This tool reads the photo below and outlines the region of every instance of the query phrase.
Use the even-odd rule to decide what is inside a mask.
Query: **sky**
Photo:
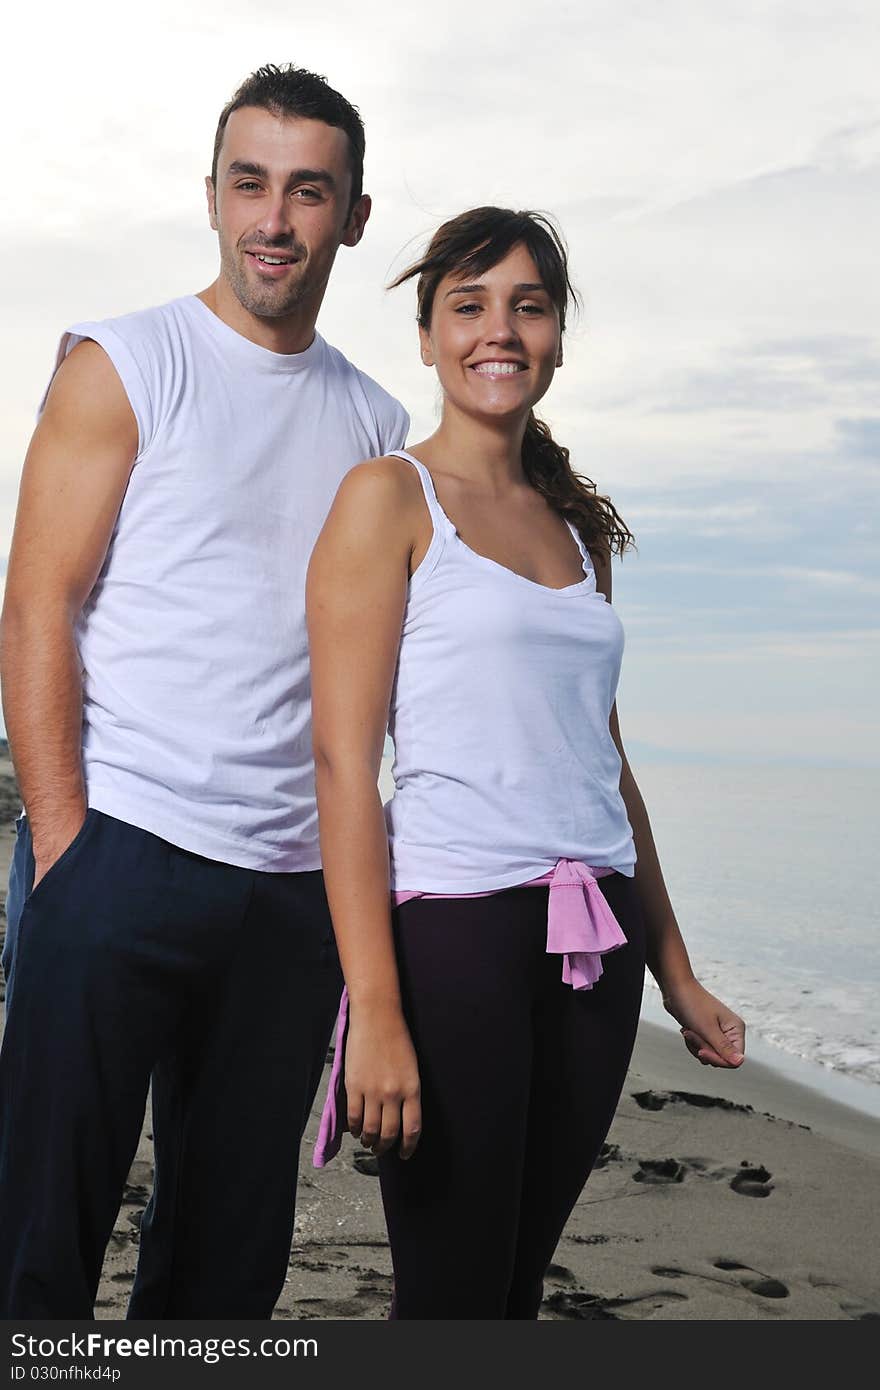
[[[880,87],[880,10],[874,3],[587,0],[541,8],[523,3],[359,4],[330,0],[308,13],[284,0],[127,6],[90,0],[73,7],[51,0],[6,17],[2,108],[8,163],[0,228],[5,350],[0,385],[0,560],[8,553],[20,467],[60,334],[71,321],[114,315],[201,289],[216,276],[216,240],[207,223],[203,190],[218,112],[245,74],[265,61],[291,61],[320,72],[360,108],[367,130],[366,185],[375,207],[361,246],[340,252],[318,329],[406,404],[413,418],[412,443],[432,431],[438,414],[435,380],[419,361],[412,286],[383,290],[444,217],[484,203],[549,210],[562,227],[585,308],[569,331],[564,364],[540,409],[578,468],[614,500],[639,544],[614,570],[614,598],[628,637],[618,701],[624,738],[634,757],[880,766],[877,483],[880,472]]]

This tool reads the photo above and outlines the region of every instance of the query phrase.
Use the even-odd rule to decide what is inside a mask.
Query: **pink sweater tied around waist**
[[[560,859],[552,871],[521,886],[526,887],[549,886],[546,952],[562,956],[562,982],[576,990],[591,989],[602,976],[601,955],[627,945],[626,938],[597,883],[597,878],[611,874],[615,870],[604,867],[590,867],[579,861]],[[343,990],[335,1033],[335,1050],[329,1086],[313,1154],[313,1167],[322,1168],[339,1150],[347,1118],[344,1082],[344,1054],[348,1020],[348,994]],[[395,906],[416,898],[485,897],[493,893],[463,894],[443,894],[401,891],[393,894]]]

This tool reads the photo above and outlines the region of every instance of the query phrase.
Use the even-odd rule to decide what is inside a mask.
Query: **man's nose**
[[[272,197],[264,204],[259,224],[259,228],[268,239],[273,240],[289,237],[292,231],[292,211],[289,200],[284,194]]]

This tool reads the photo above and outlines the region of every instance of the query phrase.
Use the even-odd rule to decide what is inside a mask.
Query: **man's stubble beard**
[[[314,292],[307,266],[298,260],[297,267],[301,272],[293,284],[255,286],[249,280],[244,266],[233,253],[221,247],[221,268],[226,279],[239,302],[246,311],[260,318],[279,318],[287,316],[304,305]],[[293,254],[289,250],[276,249],[274,255]],[[267,246],[266,254],[270,255],[274,252]]]

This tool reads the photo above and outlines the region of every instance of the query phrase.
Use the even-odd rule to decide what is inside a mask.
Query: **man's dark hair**
[[[281,65],[267,64],[252,73],[241,85],[221,112],[215,136],[211,178],[216,189],[218,158],[229,116],[236,110],[245,107],[258,107],[278,116],[319,120],[330,126],[342,129],[348,136],[350,160],[351,184],[349,212],[362,193],[365,132],[358,110],[328,84],[325,77],[289,64]]]

